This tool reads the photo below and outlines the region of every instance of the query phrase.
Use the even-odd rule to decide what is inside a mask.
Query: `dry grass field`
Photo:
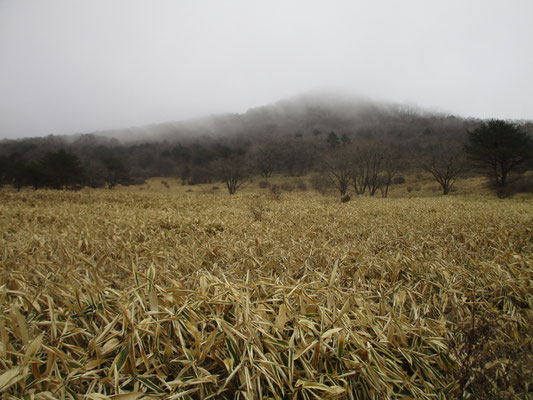
[[[4,399],[260,399],[311,399],[334,398],[361,399],[421,399],[472,398],[532,398],[531,374],[533,347],[533,197],[502,200],[483,195],[381,199],[362,197],[343,204],[333,198],[308,192],[283,193],[280,200],[248,190],[230,197],[223,189],[207,193],[158,188],[66,192],[0,190],[0,396]]]

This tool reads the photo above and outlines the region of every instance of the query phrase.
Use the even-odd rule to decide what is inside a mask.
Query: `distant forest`
[[[454,180],[462,173],[476,173],[463,157],[467,132],[477,128],[483,121],[436,113],[402,105],[315,94],[300,96],[238,114],[214,116],[184,122],[159,124],[146,127],[79,135],[43,137],[0,141],[0,184],[17,187],[49,188],[112,187],[142,183],[148,177],[175,177],[187,185],[242,179],[254,175],[267,178],[274,174],[301,176],[312,173],[322,177],[342,195],[349,190],[373,195],[379,191],[384,196],[394,178],[417,167],[431,173],[442,187],[445,194],[450,190],[448,178]],[[519,127],[526,132],[533,132],[533,123],[523,121]],[[527,162],[523,169],[532,168]],[[439,176],[450,173],[455,176]]]

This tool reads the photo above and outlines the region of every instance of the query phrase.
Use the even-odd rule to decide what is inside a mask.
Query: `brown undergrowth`
[[[289,193],[278,199],[253,195],[194,194],[99,191],[66,192],[0,192],[0,394],[7,399],[110,399],[303,398],[399,399],[474,398],[482,387],[504,398],[528,398],[527,376],[531,377],[533,208],[531,199],[447,198],[387,199],[355,198],[347,204],[335,203],[331,198],[305,193]]]

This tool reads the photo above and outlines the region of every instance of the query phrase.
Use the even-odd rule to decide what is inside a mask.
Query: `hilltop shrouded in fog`
[[[405,124],[412,124],[418,121],[437,121],[450,120],[451,115],[424,109],[413,105],[371,100],[370,98],[332,91],[321,90],[308,92],[283,99],[271,104],[252,108],[240,114],[218,114],[182,121],[160,123],[130,128],[92,132],[98,136],[111,137],[126,142],[167,140],[171,142],[183,140],[202,140],[208,137],[212,139],[237,136],[246,138],[277,137],[320,130],[324,131],[338,130],[348,134],[362,133],[366,130],[377,132],[384,132],[400,125],[408,129]]]
[[[424,148],[440,143],[440,148],[453,149],[464,143],[466,129],[474,127],[480,122],[427,111],[411,106],[382,102],[330,92],[315,91],[281,100],[273,104],[250,109],[242,114],[223,114],[173,123],[165,123],[89,134],[1,141],[0,146],[0,183],[9,183],[17,187],[32,186],[37,189],[43,186],[62,187],[61,183],[47,185],[45,175],[60,176],[68,187],[76,184],[96,187],[138,183],[149,177],[179,177],[184,184],[210,183],[222,178],[219,173],[229,165],[234,165],[246,175],[263,175],[267,177],[273,173],[298,176],[322,172],[329,153],[337,148],[380,148],[381,157],[396,158],[398,168],[409,168],[413,159],[425,153]]]
[[[282,174],[290,176],[301,176],[325,171],[331,151],[358,152],[366,148],[365,153],[378,151],[381,160],[395,160],[395,170],[408,170],[428,157],[453,157],[460,153],[466,139],[466,132],[479,126],[483,121],[429,111],[414,106],[378,101],[332,92],[314,91],[281,100],[272,104],[250,109],[242,114],[223,114],[177,122],[173,122],[88,134],[2,141],[0,145],[0,182],[39,188],[43,183],[42,171],[48,169],[44,166],[48,161],[58,159],[70,166],[58,168],[58,172],[71,168],[78,184],[93,186],[139,183],[148,177],[179,177],[184,184],[210,183],[222,178],[220,174],[228,165],[234,165],[246,175],[261,175]],[[531,123],[522,123],[521,127],[526,132],[533,131]]]

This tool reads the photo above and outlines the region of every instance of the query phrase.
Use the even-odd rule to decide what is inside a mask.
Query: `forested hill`
[[[474,122],[447,114],[432,112],[410,105],[374,101],[364,98],[337,94],[330,92],[310,92],[305,94],[281,100],[273,104],[250,109],[243,114],[223,114],[176,122],[169,122],[125,129],[96,132],[94,135],[115,138],[124,143],[149,140],[165,140],[169,142],[188,140],[199,140],[207,137],[215,139],[222,137],[258,139],[264,138],[268,140],[289,135],[304,135],[319,131],[323,133],[333,131],[350,136],[394,136],[400,139],[407,139],[425,130],[428,135],[432,129],[437,134],[444,135],[463,130],[465,123],[470,124]]]
[[[248,174],[267,176],[274,173],[298,176],[312,172],[320,172],[326,154],[337,148],[358,148],[380,145],[382,154],[393,154],[398,169],[410,167],[412,160],[427,156],[429,148],[438,148],[441,153],[461,147],[466,137],[466,131],[477,127],[482,121],[435,113],[408,106],[324,93],[314,92],[279,101],[273,104],[248,110],[242,114],[219,115],[179,122],[158,124],[143,127],[78,135],[10,140],[0,141],[0,185],[47,187],[112,186],[142,182],[146,178],[154,176],[172,176],[181,178],[184,183],[193,184],[215,181],[228,163],[235,163]],[[532,131],[532,123],[523,123],[525,130]]]

